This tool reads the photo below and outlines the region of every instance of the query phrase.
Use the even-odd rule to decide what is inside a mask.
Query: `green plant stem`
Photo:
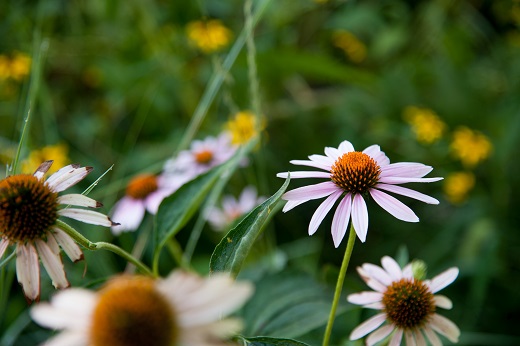
[[[1,269],[8,264],[10,260],[11,260],[15,257],[16,253],[16,251],[13,251],[10,255],[5,258],[1,263],[0,261],[0,269]]]
[[[332,306],[330,312],[329,317],[324,336],[322,346],[328,346],[332,329],[334,322],[339,299],[341,295],[343,284],[346,274],[348,266],[353,249],[356,238],[355,230],[352,224],[351,224],[349,236],[345,253],[338,277],[334,296]]]
[[[105,242],[92,242],[82,235],[69,225],[60,220],[57,220],[57,226],[66,233],[70,236],[77,242],[86,248],[93,251],[103,249],[110,251],[122,257],[128,261],[133,264],[138,268],[144,273],[151,276],[155,276],[153,272],[145,265],[140,261],[124,250],[113,244]]]
[[[185,264],[183,261],[183,253],[182,249],[180,245],[175,238],[176,237],[170,237],[166,243],[166,245],[169,251],[173,258],[181,268],[188,270],[189,270],[189,265]]]

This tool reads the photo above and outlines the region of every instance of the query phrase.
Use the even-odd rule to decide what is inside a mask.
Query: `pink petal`
[[[75,219],[86,223],[108,227],[115,225],[107,216],[98,212],[90,210],[79,209],[71,208],[65,208],[67,209],[62,209],[58,211],[59,215]]]
[[[366,292],[354,293],[356,294],[351,294],[347,297],[347,301],[353,304],[360,305],[364,305],[382,301],[383,295],[382,293],[378,292],[364,291]]]
[[[66,278],[64,269],[63,264],[59,255],[55,254],[43,240],[37,239],[35,242],[36,248],[39,254],[43,264],[47,272],[52,280],[52,283],[55,288],[65,288],[70,286],[70,285]]]
[[[387,286],[391,285],[393,280],[390,276],[385,270],[378,266],[370,263],[364,263],[362,266],[363,271],[371,278],[378,281],[384,285]]]
[[[416,345],[419,346],[427,346],[426,340],[425,339],[421,331],[422,330],[416,330],[413,332],[414,338],[415,336]]]
[[[436,306],[439,307],[446,309],[451,309],[453,306],[453,304],[451,300],[445,296],[441,295],[435,295],[434,297],[434,301]]]
[[[384,167],[390,164],[390,160],[389,159],[385,154],[385,153],[380,150],[380,146],[378,145],[373,145],[367,148],[362,152],[372,157],[377,163],[380,167]]]
[[[416,215],[411,209],[401,202],[395,198],[385,193],[375,189],[370,189],[369,192],[376,202],[378,204],[385,210],[398,219],[409,222],[417,222],[420,220]]]
[[[330,171],[331,167],[333,163],[333,160],[325,156],[319,156],[320,158],[319,159],[317,155],[312,155],[308,157],[312,160],[291,160],[290,163],[294,165],[308,166],[311,167],[322,169],[328,171]]]
[[[403,275],[404,278],[408,278],[409,279],[413,278],[413,272],[411,263],[405,266],[402,271]]]
[[[407,346],[416,346],[415,340],[413,334],[410,330],[407,329],[404,333],[405,338]]]
[[[434,330],[448,338],[451,342],[456,343],[460,335],[460,331],[458,327],[450,320],[438,314],[432,314],[429,325]]]
[[[306,202],[309,202],[306,200],[290,200],[292,201],[287,201],[287,202],[284,206],[282,210],[284,213],[296,207],[297,206]]]
[[[63,195],[58,197],[58,202],[59,204],[68,205],[81,206],[83,207],[98,208],[102,206],[102,204],[86,196],[79,194],[66,194],[68,195]]]
[[[381,183],[394,184],[398,184],[414,182],[426,183],[439,181],[444,179],[442,177],[428,178],[423,178],[401,177],[396,177],[392,176],[390,177],[380,177],[379,182]]]
[[[433,294],[441,290],[453,282],[457,277],[459,273],[459,272],[458,268],[454,267],[453,267],[436,276],[432,279],[430,284],[430,288]]]
[[[335,161],[341,156],[344,155],[338,149],[331,147],[325,147],[325,149],[324,151],[327,156]]]
[[[402,338],[403,334],[403,330],[398,328],[393,336],[390,341],[389,346],[399,346],[401,343]]]
[[[22,286],[26,298],[31,301],[39,301],[40,289],[40,285],[39,266],[38,255],[34,246],[30,243],[23,245],[19,243],[16,249],[16,266],[17,280]]]
[[[349,192],[341,201],[338,206],[335,212],[332,223],[331,231],[333,239],[334,244],[336,248],[339,246],[346,233],[351,213],[352,196]]]
[[[395,326],[391,324],[387,325],[383,326],[369,335],[366,341],[367,346],[372,346],[374,345],[385,338],[389,335],[390,335],[393,330],[394,332]]]
[[[330,172],[307,171],[306,171],[291,171],[291,172],[281,173],[277,173],[277,177],[286,179],[289,175],[290,174],[291,179],[306,178],[323,178],[327,179],[331,176]]]
[[[356,340],[364,336],[378,328],[382,324],[386,321],[386,313],[381,313],[372,317],[361,324],[354,329],[350,335],[349,340]]]
[[[365,272],[363,268],[359,267],[355,268],[357,269],[358,273],[368,286],[374,290],[378,292],[384,293],[387,289],[387,285],[385,285],[378,280],[375,279],[370,275],[366,272]]]
[[[328,196],[334,192],[339,190],[343,191],[331,181],[326,181],[328,182],[324,182],[312,185],[302,187],[294,189],[285,193],[282,198],[286,200],[302,200],[309,201],[307,200],[317,199]]]
[[[392,258],[388,256],[384,256],[381,261],[383,267],[390,276],[393,282],[394,281],[399,281],[403,276],[401,269],[398,263]]]
[[[401,162],[390,164],[381,168],[381,177],[406,177],[419,178],[423,177],[432,171],[433,169],[432,167],[420,163],[406,162]]]
[[[354,147],[351,142],[345,140],[341,142],[338,148],[338,149],[342,154],[350,152],[352,152],[355,150]]]
[[[388,191],[408,197],[430,204],[439,204],[438,200],[434,198],[416,191],[401,186],[384,184],[380,183],[375,186],[375,188]]]
[[[337,199],[342,195],[343,191],[337,191],[332,193],[329,197],[322,202],[316,210],[311,219],[308,230],[309,235],[313,235],[317,230],[319,226],[327,214],[331,209],[334,205]]]
[[[1,238],[0,243],[0,259],[2,258],[10,242],[9,241],[7,238]]]
[[[74,263],[84,258],[83,254],[80,248],[73,239],[59,228],[54,228],[52,234],[53,236],[67,255]]]
[[[131,231],[136,230],[139,226],[143,218],[145,213],[145,208],[143,200],[137,200],[127,196],[125,196],[115,205],[112,217],[115,221],[121,224],[112,228],[113,233],[116,235],[124,231]]]
[[[81,167],[78,165],[74,164],[63,167],[51,176],[49,178],[45,183],[55,192],[60,192],[74,185],[83,179],[92,171],[92,167]]]
[[[422,330],[424,331],[426,336],[432,345],[433,346],[441,346],[443,345],[442,342],[435,332],[430,328],[427,326],[425,326]]]
[[[360,194],[355,194],[353,198],[352,207],[352,222],[357,235],[362,242],[365,242],[368,229],[368,212],[366,204],[363,198]]]

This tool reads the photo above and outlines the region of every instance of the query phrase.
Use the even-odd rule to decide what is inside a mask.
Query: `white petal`
[[[344,140],[345,141],[341,142],[338,148],[339,151],[343,154],[350,152],[352,152],[355,150],[351,142]]]
[[[84,258],[83,254],[80,248],[73,239],[59,228],[53,228],[53,236],[70,259],[74,262],[80,261]]]
[[[60,192],[74,185],[83,179],[92,171],[93,167],[80,167],[79,165],[73,164],[74,165],[69,165],[62,168],[49,177],[46,183],[54,192]]]
[[[343,155],[337,148],[329,147],[325,147],[325,149],[324,151],[327,156],[335,161],[341,156]]]
[[[415,338],[416,344],[418,346],[427,346],[426,340],[425,339],[421,331],[422,330],[415,330],[413,333]]]
[[[435,295],[434,297],[434,301],[436,306],[439,307],[446,309],[451,309],[453,306],[453,304],[451,300],[445,296],[441,295]]]
[[[39,264],[38,255],[34,246],[30,243],[23,245],[19,243],[16,249],[16,270],[18,282],[22,285],[24,293],[27,299],[33,301],[39,301],[40,287]]]
[[[448,338],[451,342],[456,343],[460,335],[460,331],[458,327],[450,320],[438,314],[433,314],[431,318],[429,325],[434,330]]]
[[[403,277],[408,279],[412,279],[414,276],[412,268],[412,264],[410,263],[404,267],[402,271],[403,275]]]
[[[2,258],[10,242],[9,241],[7,238],[2,238],[0,241],[0,259]]]
[[[378,328],[382,324],[386,321],[386,313],[381,313],[372,317],[361,324],[354,329],[350,335],[350,340],[356,340],[364,336]]]
[[[309,156],[308,157],[308,158],[316,163],[321,165],[321,167],[316,166],[316,167],[324,169],[330,171],[331,168],[335,161],[335,160],[325,155],[314,154]],[[291,161],[292,164],[295,161]]]
[[[425,334],[432,345],[433,346],[442,346],[442,342],[435,332],[430,328],[427,326],[426,326],[422,329],[425,333]]]
[[[432,171],[433,169],[432,167],[420,163],[408,162],[401,162],[397,163],[390,164],[381,168],[381,177],[406,177],[419,178],[423,177]]]
[[[453,267],[436,276],[432,279],[430,284],[430,288],[433,294],[441,290],[453,282],[457,277],[459,273],[459,272],[458,268],[454,267]]]
[[[330,172],[308,171],[291,171],[290,174],[291,179],[306,178],[323,178],[327,179],[331,176]],[[288,174],[289,173],[279,173],[278,172],[277,177],[283,178],[287,178]]]
[[[385,153],[380,150],[380,146],[378,145],[373,145],[363,150],[363,154],[364,153],[372,157],[377,163],[380,167],[384,167],[390,164],[390,160],[389,159],[385,154]]]
[[[306,200],[290,200],[292,201],[287,201],[287,202],[284,206],[282,210],[284,213],[294,208],[299,205],[304,203],[308,201]]]
[[[378,310],[382,310],[386,307],[385,306],[382,302],[375,302],[377,303],[372,303],[363,305],[363,308],[373,309]]]
[[[333,239],[334,244],[336,248],[339,246],[346,233],[350,219],[351,211],[352,197],[349,192],[341,201],[338,206],[335,212],[332,223],[331,231]]]
[[[70,208],[65,208],[67,209],[62,209],[58,211],[59,215],[75,219],[86,223],[108,227],[109,227],[115,224],[105,215],[95,211],[89,210]]]
[[[302,187],[294,189],[285,193],[282,198],[286,200],[302,200],[309,201],[307,200],[317,199],[328,196],[334,192],[339,190],[343,191],[331,181],[326,181],[328,182],[324,182],[312,185]]]
[[[413,334],[410,330],[406,330],[404,333],[405,338],[407,346],[416,346],[415,340]]]
[[[40,256],[43,265],[50,277],[52,281],[53,286],[60,289],[65,288],[70,286],[70,285],[66,278],[64,269],[63,264],[60,257],[54,253],[44,241],[38,238],[35,242],[36,248]]]
[[[371,346],[374,345],[388,336],[395,329],[395,325],[389,324],[384,326],[383,326],[369,335],[366,341],[367,346]]]
[[[424,178],[402,177],[395,177],[391,176],[393,177],[380,177],[379,182],[381,183],[394,184],[398,184],[414,182],[426,183],[439,181],[444,179],[442,177]]]
[[[403,334],[403,330],[401,329],[397,329],[395,333],[392,337],[390,341],[389,346],[399,346],[401,343],[402,338]]]
[[[137,229],[141,223],[145,214],[145,209],[144,202],[141,200],[134,199],[130,197],[126,196],[116,203],[112,216],[112,219],[121,225],[115,226],[112,228],[112,232],[116,235],[124,231],[132,231]]]
[[[310,156],[311,160],[291,160],[290,163],[294,165],[308,166],[311,167],[322,169],[328,171],[330,171],[331,167],[333,163],[333,160],[327,157],[323,156],[322,157],[327,159],[316,159],[317,156]]]
[[[382,268],[376,265],[369,263],[364,263],[362,266],[363,271],[371,278],[376,280],[383,284],[383,285],[388,286],[392,284],[392,279],[388,273]]]
[[[89,346],[88,335],[86,331],[68,330],[61,332],[55,336],[46,341],[42,346],[72,346],[70,345],[79,346]]]
[[[66,194],[68,195],[63,195],[58,197],[58,202],[59,204],[79,206],[86,207],[94,208],[98,208],[102,206],[103,205],[99,202],[86,196],[79,194]]]
[[[347,301],[353,304],[359,305],[372,304],[370,303],[380,302],[382,301],[383,295],[382,293],[378,292],[364,291],[366,292],[362,292],[348,295],[347,297]]]
[[[45,173],[49,170],[53,163],[53,160],[50,160],[43,162],[36,170],[33,175],[34,176],[38,179],[40,180],[44,177]]]
[[[47,245],[52,251],[55,255],[59,255],[61,250],[54,236],[53,237],[53,232],[48,231],[46,234],[47,237],[46,242]]]
[[[311,219],[308,230],[309,235],[313,235],[317,230],[319,226],[327,214],[331,209],[334,205],[337,199],[342,195],[343,191],[337,191],[333,193],[322,202],[316,210]]]
[[[438,200],[425,194],[423,194],[414,190],[399,186],[395,185],[383,184],[380,183],[375,186],[375,188],[385,190],[391,192],[408,197],[430,204],[439,204]]]
[[[352,221],[355,231],[361,241],[365,242],[367,234],[368,228],[368,212],[366,204],[363,198],[360,194],[355,194],[353,198],[352,207],[352,214],[351,212]]]
[[[378,204],[385,210],[398,219],[409,222],[419,222],[419,219],[415,213],[407,206],[395,198],[385,193],[375,189],[369,189],[369,192],[376,202]]]
[[[403,278],[403,274],[399,265],[394,259],[388,256],[384,256],[381,261],[383,267],[390,276],[392,279],[392,281],[398,281]]]

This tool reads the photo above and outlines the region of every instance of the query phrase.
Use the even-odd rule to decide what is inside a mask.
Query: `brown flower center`
[[[404,329],[410,329],[419,328],[427,322],[427,318],[435,312],[435,308],[434,297],[427,285],[420,280],[412,279],[402,279],[393,283],[387,289],[383,296],[382,301],[385,307],[384,310],[387,314],[387,318],[398,327]]]
[[[0,181],[0,235],[5,235],[11,242],[24,242],[44,237],[46,233],[55,223],[58,217],[58,204],[57,200],[58,194],[54,192],[42,181],[31,175],[20,174],[8,177]]]
[[[145,199],[149,195],[154,192],[158,189],[158,184],[156,176],[151,174],[144,174],[134,177],[128,184],[126,190],[126,195],[131,197],[135,199]]]
[[[344,154],[336,160],[331,169],[331,179],[335,184],[346,192],[362,194],[368,191],[368,189],[376,185],[380,175],[380,167],[373,158],[368,155],[361,152],[350,152]]]
[[[203,150],[205,151],[201,151],[195,154],[195,160],[200,164],[206,164],[210,163],[213,159],[213,152],[209,150]]]
[[[143,345],[168,346],[175,344],[178,338],[178,330],[174,314],[171,305],[162,294],[155,289],[154,281],[148,278],[123,276],[112,280],[100,292],[100,297],[94,310],[90,332],[90,341],[92,346],[139,346]]]

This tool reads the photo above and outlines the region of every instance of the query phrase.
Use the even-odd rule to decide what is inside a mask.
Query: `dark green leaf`
[[[248,338],[240,336],[239,338],[244,341],[246,346],[310,346],[305,343],[290,339],[279,338],[263,337],[252,337]]]

